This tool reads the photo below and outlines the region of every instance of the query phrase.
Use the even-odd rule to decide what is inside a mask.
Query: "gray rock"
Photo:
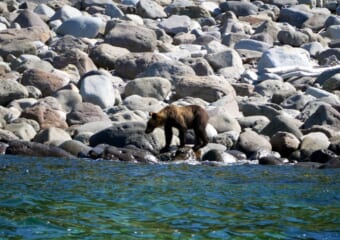
[[[56,34],[57,33],[61,35],[71,35],[75,37],[80,37],[95,38],[98,34],[102,26],[104,25],[101,19],[96,17],[82,16],[78,16],[80,17],[75,17],[67,20],[62,23],[56,30]]]
[[[37,53],[37,49],[35,45],[32,41],[24,40],[18,40],[14,39],[12,40],[7,40],[1,41],[0,48],[0,56],[4,58],[5,58],[10,54],[18,57],[19,56],[23,54],[29,54],[36,55]]]
[[[274,96],[276,94],[280,94],[285,93],[286,96],[288,96],[292,95],[296,93],[296,90],[294,86],[287,82],[285,82],[278,80],[266,80],[256,85],[254,91],[258,93],[263,96],[269,97],[270,98]]]
[[[162,101],[168,98],[171,90],[171,85],[170,81],[165,78],[157,77],[147,77],[145,78],[138,78],[128,82],[125,87],[125,91],[124,92],[125,96],[135,95],[133,94],[139,95],[143,97],[152,97]]]
[[[70,153],[75,156],[84,155],[86,155],[92,148],[85,144],[79,141],[75,140],[67,140],[58,146],[62,149]]]
[[[90,49],[90,55],[89,55],[93,61],[97,66],[108,70],[112,70],[115,69],[115,64],[117,59],[122,56],[126,55],[130,53],[130,51],[125,48],[117,47],[111,45],[106,43],[102,43]]]
[[[303,28],[307,28],[311,29],[315,32],[319,32],[324,26],[327,19],[331,14],[327,9],[327,11],[323,9],[321,11],[321,8],[318,12],[318,10],[314,10],[312,13],[314,14],[304,22],[302,26]]]
[[[97,69],[96,65],[93,62],[86,53],[78,49],[65,49],[65,51],[59,55],[53,58],[53,65],[55,68],[62,69],[72,64],[72,65],[76,66],[77,70],[78,70],[80,75],[82,75],[86,73]]]
[[[290,109],[302,110],[308,102],[315,100],[315,97],[314,97],[310,95],[306,95],[301,93],[297,93],[287,98],[282,102],[280,104],[283,108]]]
[[[330,144],[330,143],[327,136],[323,133],[319,132],[313,132],[303,136],[300,147],[301,153],[302,151],[303,156],[309,157],[314,152],[318,150],[320,150],[327,149]]]
[[[222,11],[226,12],[227,11],[231,11],[235,13],[237,17],[238,16],[243,16],[256,15],[258,12],[258,8],[256,5],[249,2],[231,1],[226,1],[228,2],[224,2],[220,3],[220,7]]]
[[[261,53],[267,50],[272,46],[262,41],[259,41],[251,39],[243,39],[241,40],[236,42],[236,43],[234,46],[235,49],[238,50],[249,50],[258,52],[262,52]]]
[[[243,64],[241,59],[239,55],[235,50],[231,49],[221,52],[209,54],[206,57],[206,58],[210,64],[214,69],[216,71],[222,68],[227,67],[232,67],[243,68]]]
[[[337,131],[340,129],[340,113],[335,109],[330,106],[323,104],[316,109],[316,110],[304,123],[302,127],[304,129],[313,127],[315,125],[326,125]]]
[[[58,100],[62,107],[64,111],[68,113],[69,112],[78,104],[79,104],[82,102],[82,98],[80,94],[77,92],[72,90],[64,89],[66,90],[61,90],[56,92],[54,95],[54,97]]]
[[[303,135],[300,129],[299,129],[302,124],[302,123],[295,119],[284,115],[279,115],[275,117],[270,121],[270,122],[261,132],[261,134],[268,136],[272,136],[278,132],[286,132],[291,133],[297,137],[297,138],[301,138]]]
[[[181,59],[180,61],[189,66],[194,70],[196,75],[200,76],[213,75],[214,73],[214,71],[206,59],[199,57],[197,58],[191,58]]]
[[[28,92],[26,88],[21,84],[14,80],[2,80],[0,86],[0,105],[2,105],[4,106],[11,102],[13,100],[24,98],[28,97]]]
[[[9,146],[6,150],[6,154],[22,155],[26,156],[47,157],[70,158],[74,158],[76,157],[60,148],[43,144],[39,143],[24,141],[17,141],[16,140],[8,142]]]
[[[40,3],[42,4],[38,4],[34,9],[33,12],[41,16],[43,16],[47,19],[50,19],[55,13],[54,9],[53,9],[47,5],[43,3]]]
[[[94,134],[107,128],[112,126],[112,125],[111,121],[105,120],[99,120],[97,121],[93,116],[93,121],[89,121],[80,125],[76,124],[77,125],[73,125],[68,129],[72,132],[72,136],[74,140],[78,140],[84,143],[88,144],[89,142],[89,138]]]
[[[49,31],[49,27],[39,16],[39,15],[28,9],[25,9],[18,15],[14,21],[14,22],[19,24],[22,28],[26,28],[34,26],[43,28],[45,31]]]
[[[330,65],[339,64],[340,60],[340,48],[329,48],[319,53],[317,57],[318,60],[320,65]]]
[[[117,58],[118,59],[114,62],[115,68],[116,73],[123,78],[131,79],[135,79],[136,78],[138,74],[140,74],[144,71],[151,65],[154,63],[160,62],[165,60],[165,57],[160,54],[153,53],[149,52],[144,52],[142,53],[129,53],[121,56]],[[158,75],[158,76],[163,77],[162,75]],[[146,74],[145,77],[147,76]],[[154,75],[149,75],[152,76]]]
[[[6,142],[15,140],[19,140],[19,139],[15,134],[10,131],[0,128],[0,141],[2,142]]]
[[[312,17],[312,14],[302,10],[295,8],[282,8],[280,12],[279,22],[286,22],[293,26],[297,27],[298,28],[302,28],[303,24],[311,17]]]
[[[138,110],[122,110],[118,112],[111,115],[110,114],[110,119],[114,122],[119,122],[136,121],[146,121],[147,119],[147,115],[145,112]]]
[[[6,125],[5,130],[7,130],[13,133],[21,140],[30,141],[37,133],[33,127],[29,124],[25,122],[20,122],[16,123],[11,123]]]
[[[217,133],[221,133],[229,131],[233,131],[239,133],[241,132],[241,127],[238,122],[235,118],[230,116],[231,115],[227,113],[229,112],[224,112],[223,114],[215,115],[210,115],[209,118],[209,122],[217,131]]]
[[[115,23],[113,27],[106,33],[105,38],[105,42],[110,44],[114,46],[126,48],[133,52],[142,52],[155,51],[157,44],[157,38],[156,33],[152,30],[143,26],[139,26],[131,24],[125,23]]]
[[[66,4],[67,5],[63,5],[59,10],[58,9],[55,13],[50,19],[50,21],[58,20],[65,21],[72,18],[77,17],[83,16],[82,15],[82,13],[76,8]]]
[[[45,129],[40,132],[34,137],[33,141],[35,142],[47,144],[54,143],[63,142],[72,139],[70,135],[65,130],[58,128],[54,127],[50,127],[50,128]]]
[[[154,19],[159,18],[163,18],[167,17],[167,15],[164,10],[163,7],[156,2],[151,0],[141,0],[137,3],[136,8],[136,10],[138,15],[144,18],[149,18]]]
[[[79,84],[80,94],[84,102],[89,102],[99,106],[104,109],[113,106],[115,103],[115,93],[112,82],[111,78],[106,75],[102,74],[99,72],[90,72],[83,76],[80,80]]]
[[[175,94],[174,98],[177,99],[182,98],[187,96],[198,97],[204,100],[209,102],[213,102],[218,100],[225,96],[231,94],[229,95],[235,96],[235,91],[228,81],[222,78],[214,75],[210,76],[183,76],[182,79],[175,84]]]
[[[75,124],[79,125],[91,122],[100,121],[105,121],[110,122],[110,120],[108,117],[99,106],[89,103],[80,103],[76,105],[75,105],[71,112],[67,115],[67,122],[71,125],[75,125]]]
[[[270,20],[266,20],[255,29],[254,35],[261,34],[268,34],[272,40],[273,41],[275,41],[277,39],[277,35],[278,33],[281,29],[276,22]]]
[[[20,111],[28,107],[32,107],[36,102],[37,104],[37,100],[33,98],[24,98],[20,99],[16,99],[11,102],[6,106],[9,108],[14,108],[19,110]],[[1,117],[1,112],[0,115]]]
[[[272,147],[269,141],[266,137],[248,129],[240,134],[238,143],[238,147],[244,151],[248,156],[260,150],[272,151]]]
[[[281,108],[278,106],[274,104],[259,103],[250,101],[251,102],[245,101],[247,102],[242,102],[239,104],[241,112],[246,116],[262,115],[266,117],[271,120],[281,113]]]
[[[279,67],[298,66],[303,67],[307,67],[311,68],[312,67],[312,63],[310,59],[309,55],[306,50],[298,48],[294,48],[285,46],[283,47],[275,47],[268,50],[264,52],[261,58],[258,63],[258,72],[262,72],[267,68]]]
[[[288,132],[283,132],[279,131],[270,138],[270,142],[272,146],[273,150],[278,152],[284,157],[289,157],[294,151],[298,150],[300,144],[300,140],[293,134]]]
[[[242,129],[244,129],[249,128],[258,133],[259,133],[264,129],[266,125],[268,125],[270,121],[267,117],[260,115],[252,115],[254,116],[249,116],[241,117],[237,118],[238,122]]]
[[[122,18],[124,17],[124,13],[123,12],[114,2],[110,1],[109,2],[108,4],[105,4],[105,15],[106,15],[112,18]]]
[[[327,91],[328,91],[332,92],[330,91],[340,90],[340,73],[338,73],[334,75],[333,76],[326,80],[325,81],[322,86],[323,89]]]
[[[138,95],[132,95],[128,97],[126,97],[123,101],[123,105],[127,107],[128,109],[133,110],[139,110],[147,112],[157,112],[165,106],[166,105],[162,102],[161,102],[154,98],[148,97],[142,97]]]
[[[292,29],[285,29],[287,30],[282,30],[278,33],[277,37],[280,42],[281,43],[290,45],[294,47],[299,47],[309,41],[309,37],[305,34],[299,31],[296,31]]]
[[[111,127],[103,130],[91,136],[90,141],[90,146],[96,146],[103,143],[118,147],[125,147],[129,145],[137,146],[137,148],[147,150],[153,152],[160,149],[160,145],[153,136],[153,134],[145,134],[145,126],[146,128],[145,122],[128,122],[124,123],[116,123]]]
[[[42,60],[38,57],[34,55],[24,54],[22,55],[13,61],[11,62],[11,66],[12,70],[18,71],[19,73],[23,73],[25,70],[30,69],[43,69],[48,72],[54,70],[54,67],[47,61]]]
[[[206,17],[209,17],[210,15],[209,11],[208,11],[203,7],[197,4],[196,4],[192,1],[175,1],[170,4],[164,4],[167,5],[164,9],[168,16],[177,15],[184,15],[194,19]]]
[[[49,45],[50,49],[58,53],[62,53],[66,50],[64,49],[78,49],[84,52],[87,52],[89,47],[82,40],[71,35],[66,35],[56,39],[53,39]]]
[[[136,76],[139,77],[156,77],[156,76],[165,78],[169,80],[173,85],[183,77],[188,76],[194,76],[195,74],[194,70],[191,67],[184,64],[178,61],[172,60],[170,61],[164,61],[156,62],[148,66],[143,72]]]
[[[161,21],[158,26],[162,29],[164,29],[166,33],[171,35],[175,35],[181,32],[185,32],[183,33],[189,32],[189,31],[191,27],[191,20],[188,16],[182,15],[171,15],[170,17]]]
[[[317,42],[312,42],[308,43],[301,45],[302,48],[308,51],[311,56],[316,57],[320,52],[324,51],[324,48],[321,43]]]
[[[324,34],[325,36],[330,38],[331,39],[339,39],[340,37],[339,30],[340,32],[340,25],[333,25],[328,27]]]

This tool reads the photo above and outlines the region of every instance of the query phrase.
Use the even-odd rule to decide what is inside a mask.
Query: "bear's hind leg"
[[[195,130],[196,142],[195,146],[193,148],[194,151],[196,151],[201,148],[207,145],[208,143],[208,138],[206,133],[205,128],[201,127],[199,129]]]

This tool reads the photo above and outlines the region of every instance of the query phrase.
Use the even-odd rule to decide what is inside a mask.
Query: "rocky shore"
[[[162,161],[189,161],[195,159],[199,162],[213,162],[222,164],[246,162],[277,165],[289,164],[321,168],[340,167],[340,1],[286,0],[241,1],[141,0],[95,0],[23,1],[5,0],[0,2],[0,147],[2,154],[18,154],[30,156],[105,159],[154,163]],[[189,147],[195,142],[193,133],[186,135],[188,146],[182,149],[177,148],[179,141],[177,137],[173,138],[173,149],[170,153],[158,154],[165,143],[163,129],[156,129],[151,135],[144,132],[149,112],[156,112],[168,104],[184,105],[195,104],[205,107],[210,117],[207,129],[210,143],[195,154]]]

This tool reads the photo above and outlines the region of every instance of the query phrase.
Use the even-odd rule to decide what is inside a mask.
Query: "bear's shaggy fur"
[[[205,130],[208,122],[209,117],[206,111],[201,107],[197,105],[180,106],[170,105],[161,110],[157,113],[151,112],[148,114],[152,117],[148,121],[145,133],[151,133],[155,128],[159,127],[164,126],[165,134],[165,139],[166,143],[165,147],[160,151],[163,152],[169,151],[171,141],[173,136],[172,127],[176,127],[179,131],[180,147],[184,147],[185,143],[185,134],[188,129],[193,129],[195,134],[196,139],[196,143],[193,148],[194,152],[200,148],[205,146],[208,142],[208,138]]]

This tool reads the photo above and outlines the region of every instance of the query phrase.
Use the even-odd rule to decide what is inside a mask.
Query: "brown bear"
[[[185,134],[188,129],[193,129],[195,134],[196,142],[193,148],[194,151],[196,151],[200,148],[205,146],[208,142],[208,138],[205,130],[208,122],[209,117],[206,111],[201,107],[197,105],[180,106],[170,105],[161,110],[157,113],[151,112],[148,114],[152,117],[148,120],[146,128],[145,133],[151,133],[155,128],[159,127],[164,126],[165,134],[165,139],[166,143],[165,147],[161,149],[161,152],[165,152],[169,151],[170,145],[172,138],[173,134],[172,127],[176,127],[179,131],[180,147],[184,147],[185,143]]]

